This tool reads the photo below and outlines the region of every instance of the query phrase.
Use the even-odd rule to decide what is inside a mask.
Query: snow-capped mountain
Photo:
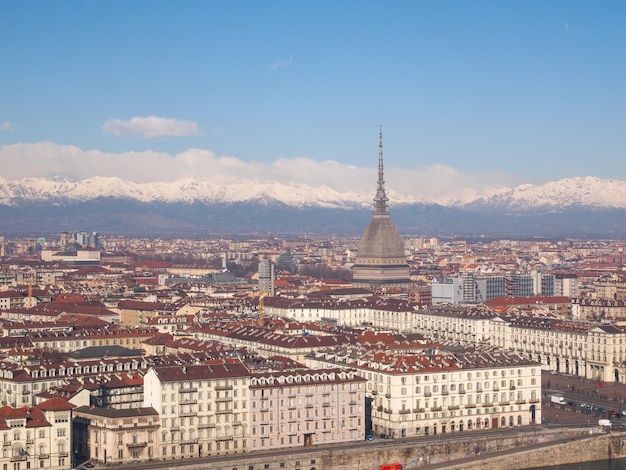
[[[125,199],[143,203],[202,203],[206,204],[275,201],[294,208],[309,207],[342,208],[371,208],[373,193],[361,194],[353,192],[341,192],[325,186],[288,185],[283,183],[235,184],[217,184],[199,180],[186,179],[170,182],[135,183],[116,177],[94,177],[79,181],[33,178],[11,181],[0,178],[0,205],[18,205],[29,202],[42,203],[85,202],[101,198]],[[388,191],[392,206],[399,206],[425,203],[457,208],[476,206],[488,207],[514,211],[563,209],[571,206],[601,208],[626,208],[626,182],[615,180],[605,180],[594,177],[581,177],[561,180],[540,185],[525,184],[514,188],[488,188],[482,191],[459,189],[456,194],[442,194],[436,198],[401,195],[392,190]]]
[[[65,230],[94,230],[106,233],[165,234],[183,234],[275,232],[361,233],[370,219],[374,193],[341,192],[326,186],[289,185],[284,183],[258,184],[219,184],[190,179],[167,182],[136,183],[118,178],[93,177],[82,181],[36,178],[8,181],[0,178],[0,233],[23,232],[53,233]],[[626,182],[586,177],[566,179],[541,185],[524,185],[513,188],[493,187],[482,190],[460,188],[454,192],[438,195],[403,195],[388,188],[392,218],[401,232],[427,234],[483,234],[497,236],[520,236],[525,235],[616,238],[626,236]]]
[[[289,186],[281,183],[261,184],[217,184],[199,180],[185,179],[172,182],[135,183],[115,177],[95,177],[76,182],[61,180],[34,178],[11,181],[0,179],[0,205],[17,205],[27,202],[84,202],[102,198],[125,199],[145,203],[159,202],[164,203],[230,203],[256,201],[277,201],[293,207],[301,207],[310,206],[340,208],[352,208],[371,204],[372,195],[362,195],[354,193],[341,193],[326,186],[314,187],[303,185],[295,185]]]

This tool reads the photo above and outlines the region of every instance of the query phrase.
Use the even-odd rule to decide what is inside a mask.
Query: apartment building
[[[363,439],[365,428],[364,410],[365,382],[354,370],[336,369],[286,371],[282,372],[270,372],[252,375],[250,386],[250,402],[251,424],[248,450],[270,449],[358,441]]]
[[[541,422],[541,365],[537,362],[531,361],[516,353],[507,352],[491,347],[469,348],[458,348],[454,351],[438,351],[430,348],[420,351],[393,352],[352,346],[335,351],[322,351],[314,353],[307,358],[307,365],[314,368],[324,367],[335,368],[339,365],[355,369],[367,382],[366,394],[367,398],[366,419],[371,416],[372,431],[394,437],[406,437],[430,435],[441,433],[528,425]]]
[[[151,367],[144,376],[144,407],[153,407],[160,416],[160,441],[159,457],[164,460],[207,455],[228,454],[247,451],[247,437],[249,430],[249,389],[251,378],[251,372],[238,360],[220,360],[196,365],[168,365]]]
[[[188,332],[197,340],[212,341],[219,341],[233,347],[243,347],[264,357],[279,355],[284,356],[296,361],[303,361],[305,356],[312,351],[322,348],[326,348],[348,343],[349,339],[342,335],[301,335],[285,334],[278,332],[273,329],[242,325],[233,329],[228,327],[215,328],[207,326],[191,327]]]
[[[73,466],[71,446],[72,441],[71,426],[73,405],[60,398],[54,398],[43,402],[34,407],[21,407],[17,408],[5,406],[0,408],[0,434],[2,438],[3,451],[0,455],[0,462],[1,468],[19,470],[31,468],[39,468],[61,470],[69,469]]]
[[[447,304],[434,306],[417,311],[412,316],[412,331],[417,332],[435,340],[448,340],[467,345],[476,344],[490,344],[491,338],[491,320],[497,316],[495,312],[486,308],[477,306],[463,307],[456,305]]]
[[[74,449],[81,459],[88,459],[94,462],[105,465],[120,465],[140,462],[144,463],[157,458],[160,446],[159,437],[159,431],[160,423],[159,416],[155,409],[150,407],[141,407],[129,409],[119,409],[88,406],[82,406],[74,410]]]

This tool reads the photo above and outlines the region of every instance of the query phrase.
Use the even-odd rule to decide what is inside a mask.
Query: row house
[[[348,442],[362,441],[365,429],[364,414],[365,380],[351,370],[333,369],[272,372],[252,375],[250,386],[250,402],[251,424],[248,451]]]
[[[572,318],[579,320],[599,321],[603,320],[625,318],[626,316],[626,300],[620,300],[605,298],[593,298],[581,297],[571,299]]]
[[[37,303],[30,306],[24,305],[23,308],[13,308],[0,312],[0,316],[9,320],[16,321],[42,322],[51,321],[60,321],[64,316],[74,314],[98,319],[105,323],[118,323],[118,314],[108,309],[99,302],[81,302],[77,303],[65,302],[56,302],[52,303]]]
[[[518,354],[483,346],[479,348],[458,349],[454,352],[418,352],[401,354],[351,347],[341,351],[324,351],[315,353],[307,358],[307,365],[314,368],[343,366],[354,369],[367,381],[366,397],[366,419],[371,419],[371,431],[395,437],[407,437],[431,435],[442,433],[529,425],[541,422],[541,368],[539,363],[531,361]]]
[[[496,317],[492,322],[494,342],[497,346],[522,353],[528,357],[540,362],[548,369],[560,373],[570,374],[595,380],[626,383],[626,331],[621,325],[584,323],[548,318],[521,317],[512,319]]]
[[[94,330],[68,331],[39,331],[31,333],[28,336],[35,348],[55,350],[64,353],[69,353],[81,349],[90,347],[111,346],[122,346],[131,349],[140,349],[144,340],[154,337],[158,332],[148,328],[140,329],[110,328],[102,328]]]
[[[54,398],[43,402],[34,407],[21,407],[17,408],[8,406],[0,407],[0,434],[2,441],[2,452],[0,458],[0,464],[4,470],[10,468],[17,470],[32,468],[38,468],[60,470],[69,469],[73,467],[71,445],[72,441],[71,426],[73,405],[60,398]]]
[[[234,347],[243,347],[264,357],[270,357],[276,355],[284,356],[296,361],[303,361],[305,356],[315,350],[347,344],[350,340],[344,335],[303,335],[297,336],[289,334],[283,334],[271,329],[248,326],[242,326],[233,330],[204,327],[191,328],[190,332],[196,340],[219,341]]]
[[[35,401],[34,395],[54,387],[61,386],[74,379],[86,380],[91,377],[101,377],[106,374],[121,373],[138,373],[147,370],[149,364],[145,358],[119,358],[84,361],[79,363],[67,362],[53,363],[55,364],[34,362],[23,364],[6,359],[0,362],[0,403],[14,407],[25,406],[31,406]]]
[[[492,311],[483,307],[460,307],[456,305],[446,304],[416,311],[412,318],[412,330],[433,339],[454,341],[463,344],[489,344],[491,338],[490,321],[497,315]]]
[[[390,329],[401,331],[410,331],[412,324],[412,315],[416,307],[410,302],[402,299],[374,297],[369,299],[324,299],[313,301],[302,301],[294,302],[279,298],[267,298],[264,303],[265,311],[268,316],[287,317],[299,322],[326,321],[345,326],[372,326],[377,328]]]

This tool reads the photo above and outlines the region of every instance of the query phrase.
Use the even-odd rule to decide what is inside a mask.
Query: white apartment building
[[[522,353],[528,357],[541,363],[550,370],[561,373],[570,374],[595,380],[626,383],[626,330],[620,325],[577,322],[557,319],[550,317],[520,317],[509,319],[494,316],[492,321],[493,343],[497,346]]]
[[[412,331],[437,340],[448,340],[467,345],[491,344],[491,320],[496,317],[496,313],[484,307],[461,307],[457,305],[446,304],[416,311],[412,316]]]
[[[410,301],[394,298],[371,297],[358,299],[327,299],[311,301],[291,301],[280,298],[266,298],[264,305],[266,316],[286,317],[299,322],[329,321],[341,325],[357,327],[364,326],[402,331],[410,331],[412,326],[412,316],[416,307]]]
[[[504,427],[523,426],[541,422],[541,365],[515,353],[509,353],[490,347],[459,349],[455,352],[419,351],[396,353],[380,350],[370,350],[360,347],[351,347],[336,351],[323,351],[312,354],[307,360],[308,366],[334,368],[338,365],[356,369],[361,376],[367,380],[367,403],[366,414],[371,413],[372,431],[396,437],[406,437]]]

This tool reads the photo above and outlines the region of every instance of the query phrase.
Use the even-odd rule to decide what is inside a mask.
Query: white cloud
[[[10,133],[14,132],[15,128],[14,124],[8,121],[7,121],[0,123],[0,130],[6,132],[10,132]]]
[[[293,61],[293,57],[292,55],[289,59],[285,60],[278,61],[269,65],[269,69],[273,71],[277,71],[289,68],[292,65]]]
[[[108,119],[101,128],[106,133],[122,136],[136,135],[145,138],[153,138],[183,136],[191,136],[200,134],[198,126],[195,122],[165,118],[156,116],[150,116],[144,117],[140,116],[136,116],[127,121],[119,119]]]
[[[171,154],[153,151],[109,153],[98,150],[83,150],[78,147],[47,142],[30,144],[25,143],[0,146],[0,178],[11,180],[33,177],[63,177],[76,180],[97,176],[109,177],[114,176],[137,182],[171,181],[188,178],[207,181],[219,184],[255,182],[267,183],[278,182],[316,187],[324,185],[342,192],[370,193],[374,196],[377,178],[377,168],[358,167],[329,160],[320,162],[308,158],[280,159],[270,163],[247,162],[231,156],[216,156],[212,151],[205,149],[189,149],[177,154]],[[441,164],[427,167],[411,169],[387,167],[385,171],[386,186],[393,203],[394,194],[408,195],[423,201],[438,200],[443,196],[450,200],[481,191],[488,187],[516,185],[522,183],[503,173],[466,174]]]

